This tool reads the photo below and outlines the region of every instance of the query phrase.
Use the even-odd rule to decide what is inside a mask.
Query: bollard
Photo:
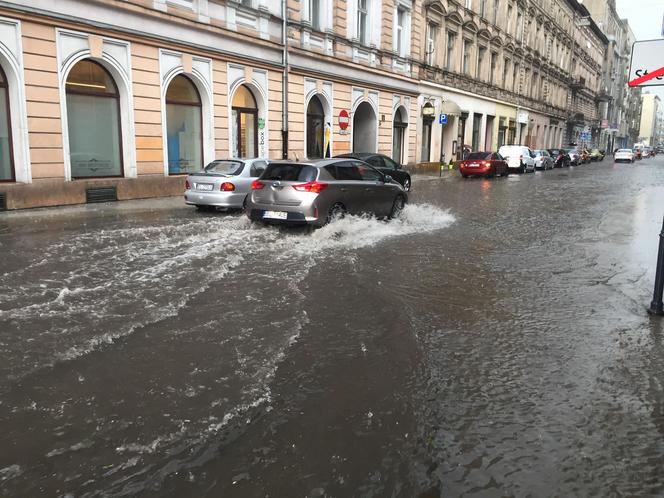
[[[663,220],[662,230],[660,233],[659,247],[655,278],[655,284],[653,298],[648,313],[655,315],[664,315],[664,306],[663,302],[664,286],[664,218]]]

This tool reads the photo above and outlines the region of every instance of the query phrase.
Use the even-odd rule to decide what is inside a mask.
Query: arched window
[[[258,156],[258,111],[256,102],[254,96],[246,86],[242,85],[236,90],[232,103],[232,125],[235,156],[242,158],[253,158]]]
[[[395,113],[393,125],[393,140],[392,159],[400,164],[403,162],[403,150],[404,138],[406,133],[407,123],[402,109],[400,106]]]
[[[66,97],[71,178],[102,177],[123,176],[123,167],[121,147],[121,135],[119,93],[111,75],[99,64],[90,60],[84,60],[77,63],[70,72],[66,82]]]
[[[10,114],[8,88],[7,78],[0,67],[0,181],[5,182],[11,182],[15,180],[15,175],[13,161],[12,136],[11,135]]]
[[[200,95],[191,80],[183,75],[178,75],[170,82],[166,95],[167,148],[168,166],[169,174],[182,174],[199,171],[203,168],[202,110]]]
[[[371,105],[367,102],[361,102],[354,113],[352,130],[353,136],[353,152],[376,152],[376,115]]]
[[[323,107],[318,97],[314,95],[310,100],[307,109],[307,157],[310,159],[325,158],[325,117]]]

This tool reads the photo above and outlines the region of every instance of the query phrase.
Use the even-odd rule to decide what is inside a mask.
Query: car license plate
[[[479,167],[479,164],[477,163],[471,163],[467,166],[470,167],[474,167],[472,168]]]
[[[196,185],[196,189],[198,190],[205,191],[209,191],[213,190],[213,184],[201,183],[197,183]]]
[[[288,215],[288,213],[287,212],[275,211],[265,211],[262,218],[279,219],[286,220]]]

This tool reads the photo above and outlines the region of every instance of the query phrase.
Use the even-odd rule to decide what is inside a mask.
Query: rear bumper
[[[246,193],[214,191],[210,192],[197,191],[193,190],[186,190],[184,195],[185,203],[191,205],[200,205],[233,208],[242,208],[247,195]]]
[[[326,221],[326,215],[321,215],[315,204],[310,205],[292,206],[288,206],[272,204],[261,204],[248,202],[246,213],[249,218],[253,221],[258,221],[271,224],[292,225],[310,224],[320,226],[324,225]],[[284,219],[269,217],[265,217],[265,212],[275,212],[286,213],[286,218]]]
[[[473,176],[487,176],[493,174],[493,169],[490,167],[474,167],[460,166],[459,170],[462,175]]]

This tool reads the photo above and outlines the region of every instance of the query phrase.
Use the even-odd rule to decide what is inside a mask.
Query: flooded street
[[[0,213],[0,497],[325,497],[664,496],[664,321],[645,314],[651,299],[658,238],[664,212],[664,156],[631,164],[602,163],[490,180],[463,180],[460,176],[414,177],[410,203],[398,221],[345,218],[312,233],[252,225],[243,214],[201,213],[174,198]]]

